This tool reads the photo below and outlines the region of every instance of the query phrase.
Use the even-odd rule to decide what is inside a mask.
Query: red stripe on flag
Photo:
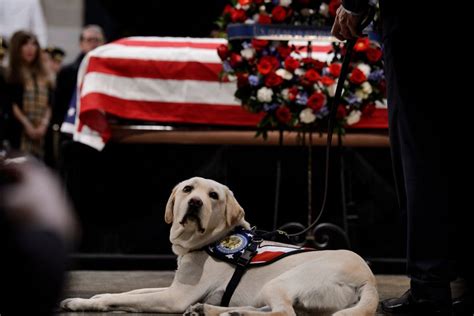
[[[286,253],[288,252],[280,251],[264,251],[266,252],[258,253],[252,258],[251,262],[266,262],[271,260],[277,257]]]
[[[222,63],[212,63],[192,62],[188,61],[184,62],[170,61],[147,60],[120,58],[105,58],[92,56],[89,61],[87,73],[98,72],[122,77],[162,79],[185,80],[219,81],[219,74],[222,69]]]
[[[215,50],[219,46],[226,43],[199,42],[185,41],[181,42],[167,41],[165,40],[153,41],[137,40],[127,39],[121,39],[111,43],[112,44],[116,44],[128,46],[156,47],[163,47],[178,48],[183,47],[187,48],[208,49]]]
[[[81,109],[80,118],[86,125],[93,126],[87,123],[88,116],[87,111],[99,111],[125,118],[166,123],[192,123],[216,125],[242,126],[253,127],[260,121],[262,115],[254,114],[246,111],[241,106],[227,105],[198,104],[194,103],[176,103],[152,101],[140,101],[123,99],[99,93],[91,93],[81,98]]]

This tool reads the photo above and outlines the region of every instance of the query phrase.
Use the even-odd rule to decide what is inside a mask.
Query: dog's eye
[[[193,187],[188,185],[189,186],[185,186],[182,191],[186,193],[188,193],[192,191],[193,189]]]
[[[210,192],[209,195],[210,198],[217,200],[219,197],[217,193],[215,192]]]

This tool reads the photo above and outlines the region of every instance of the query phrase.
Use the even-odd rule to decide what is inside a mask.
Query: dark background
[[[85,0],[85,14],[84,18],[85,24],[97,24],[103,27],[109,41],[128,36],[165,36],[188,37],[210,37],[211,31],[217,27],[213,24],[220,15],[224,7],[229,1],[224,0],[186,1],[139,0],[128,1],[114,0]]]

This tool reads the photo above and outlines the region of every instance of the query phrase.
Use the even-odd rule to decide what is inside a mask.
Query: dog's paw
[[[79,311],[83,310],[81,307],[84,300],[85,299],[77,298],[70,298],[62,301],[61,301],[59,306],[61,310],[66,311]]]
[[[204,308],[204,304],[200,303],[198,303],[191,306],[187,309],[183,315],[186,316],[203,316],[205,315]]]
[[[63,300],[60,304],[60,309],[66,311],[107,311],[107,310],[106,306],[97,302],[97,300],[86,299],[80,298],[70,298]]]

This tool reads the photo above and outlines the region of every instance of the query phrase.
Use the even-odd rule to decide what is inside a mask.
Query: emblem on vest
[[[248,239],[244,236],[242,234],[236,233],[231,235],[230,235],[221,240],[216,246],[217,250],[224,254],[234,254],[239,252],[246,248],[248,244]]]

